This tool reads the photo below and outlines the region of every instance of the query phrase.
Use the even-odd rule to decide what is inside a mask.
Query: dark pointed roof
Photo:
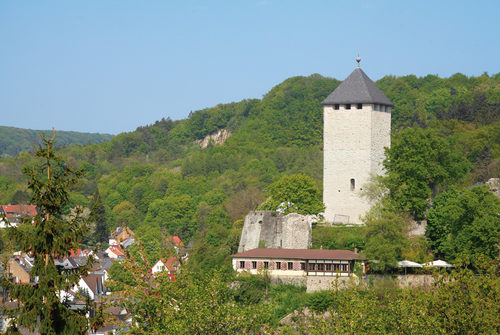
[[[394,105],[365,73],[358,67],[322,102],[323,105],[344,104],[354,104],[358,103],[379,104],[385,105],[393,107]]]

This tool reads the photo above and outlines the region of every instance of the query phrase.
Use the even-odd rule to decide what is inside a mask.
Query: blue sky
[[[436,74],[445,78],[459,71],[467,75],[494,74],[500,72],[500,19],[500,1],[313,1],[237,1],[124,1],[34,1],[2,0],[0,4],[0,125],[37,129],[68,130],[117,134],[168,117],[182,120],[192,111],[247,98],[260,98],[273,87],[289,77],[317,73],[342,80],[353,70],[357,53],[362,57],[361,67],[374,81],[386,75]]]

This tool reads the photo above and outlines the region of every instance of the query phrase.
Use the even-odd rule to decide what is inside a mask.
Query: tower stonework
[[[381,175],[385,172],[382,165],[385,155],[385,147],[390,147],[391,115],[392,103],[363,71],[358,67],[321,103],[324,107],[324,139],[323,201],[326,207],[325,218],[328,222],[358,224],[362,223],[360,217],[370,209],[371,205],[361,194],[364,186],[369,180],[371,175]]]

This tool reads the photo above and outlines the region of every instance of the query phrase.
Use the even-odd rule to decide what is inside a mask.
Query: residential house
[[[131,238],[128,238],[122,241],[120,244],[124,249],[128,249],[129,247],[135,243],[135,238],[133,237],[129,237]]]
[[[103,282],[106,282],[109,278],[109,270],[112,264],[113,264],[113,260],[108,259],[104,259],[97,263],[93,264],[92,270],[91,268],[92,273],[101,275],[103,279]]]
[[[33,217],[38,213],[37,207],[33,205],[0,205],[0,228],[6,228],[7,224],[2,218],[4,215],[12,226],[17,226],[20,222],[21,219]]]
[[[125,254],[121,247],[118,245],[110,245],[105,251],[106,255],[110,258],[113,259],[120,259],[124,258]]]
[[[180,264],[179,260],[174,256],[172,256],[167,259],[163,258],[162,258],[156,262],[153,266],[150,271],[154,275],[158,273],[165,272],[167,273],[171,281],[175,281],[175,276],[178,270],[179,270]]]
[[[34,259],[24,254],[22,255],[18,255],[13,257],[8,260],[7,265],[7,273],[9,273],[14,283],[24,284],[33,283],[35,280],[31,278],[30,273],[31,269],[34,264]]]
[[[134,233],[130,228],[121,226],[116,228],[112,235],[113,239],[118,243],[120,243],[125,240],[135,235]]]
[[[103,279],[102,275],[96,274],[89,274],[85,277],[81,278],[80,279],[77,286],[76,291],[80,290],[85,292],[86,291],[90,298],[94,301],[97,296],[100,296],[104,294],[104,290]]]

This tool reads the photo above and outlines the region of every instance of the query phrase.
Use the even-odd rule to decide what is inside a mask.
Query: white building
[[[351,223],[358,224],[362,223],[360,217],[370,209],[371,205],[366,199],[360,196],[364,185],[369,181],[371,175],[382,175],[384,171],[382,163],[385,156],[385,148],[390,147],[391,113],[392,102],[379,90],[373,82],[361,69],[359,65],[322,103],[324,107],[324,142],[323,201],[326,207],[325,217],[328,222],[337,223]]]
[[[233,268],[239,272],[247,271],[253,274],[257,274],[264,269],[268,271],[270,276],[275,278],[306,277],[316,276],[327,277],[347,277],[352,275],[355,261],[358,259],[358,254],[349,250],[300,249],[262,248],[258,248],[236,254],[232,256]]]

